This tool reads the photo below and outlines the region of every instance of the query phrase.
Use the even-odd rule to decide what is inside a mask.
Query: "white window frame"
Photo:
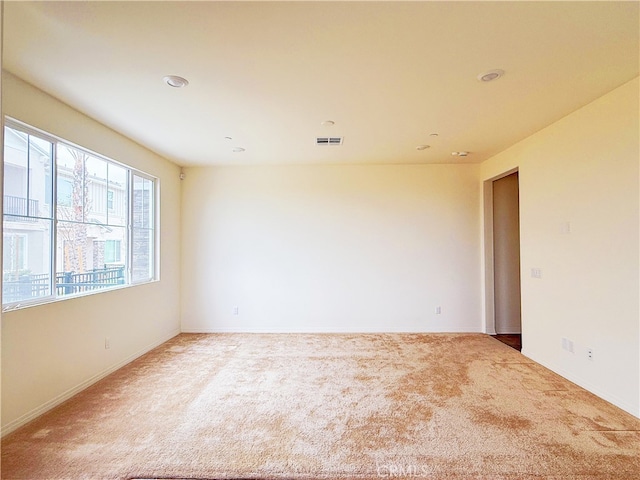
[[[20,301],[2,304],[2,311],[5,312],[37,305],[66,300],[83,296],[104,293],[116,289],[127,288],[159,280],[159,187],[159,179],[145,172],[57,136],[44,131],[13,118],[5,116],[2,128],[7,127],[52,143],[51,176],[52,180],[51,217],[52,225],[50,235],[50,258],[49,273],[51,280],[51,295]],[[93,290],[71,294],[58,295],[56,283],[58,210],[57,185],[57,149],[59,143],[78,149],[94,157],[127,169],[127,183],[128,207],[126,230],[127,230],[126,275],[125,284]],[[152,272],[148,279],[132,281],[133,251],[133,179],[134,175],[151,181],[153,186],[153,225],[152,232],[153,254],[150,258]]]

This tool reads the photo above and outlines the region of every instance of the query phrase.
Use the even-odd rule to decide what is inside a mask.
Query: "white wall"
[[[640,403],[639,218],[639,81],[635,79],[483,163],[481,167],[482,180],[487,180],[515,167],[519,168],[521,254],[523,353],[635,415],[640,417]],[[563,337],[574,343],[574,354],[561,348]],[[531,268],[542,268],[542,279],[531,278]],[[587,358],[587,348],[594,349],[594,361]],[[568,221],[570,233],[566,233]]]
[[[182,331],[301,332],[481,331],[480,296],[479,190],[477,165],[399,166],[311,166],[187,168],[183,191],[183,216]],[[436,306],[442,307],[442,315],[434,314]],[[234,306],[238,306],[238,315],[233,314]]]
[[[160,202],[161,281],[9,312],[2,315],[2,426],[4,435],[109,372],[179,332],[180,240],[179,235],[180,213],[180,184],[178,167],[9,74],[2,74],[3,113],[36,127],[142,170],[159,178],[161,195]],[[105,350],[105,336],[110,338],[112,348]]]

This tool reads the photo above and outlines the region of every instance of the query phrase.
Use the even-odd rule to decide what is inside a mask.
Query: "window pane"
[[[57,201],[58,207],[71,207],[72,205],[73,185],[71,180],[58,175],[57,190]],[[60,210],[58,210],[58,215],[60,215]],[[70,216],[70,209],[68,214]]]
[[[153,267],[154,251],[154,237],[153,230],[147,229],[133,228],[132,263],[132,283],[152,280],[154,275]]]
[[[149,228],[153,228],[153,203],[154,199],[153,182],[148,179],[134,175],[133,196],[133,227]]]
[[[126,269],[127,229],[123,227],[115,227],[59,221],[57,231],[57,295],[68,295],[126,284]]]
[[[52,221],[48,220],[25,218],[5,215],[3,223],[3,289],[2,300],[4,304],[41,298],[51,295],[50,267],[51,263],[51,235]]]
[[[86,172],[85,179],[87,191],[87,196],[85,204],[85,222],[103,224],[107,224],[107,175],[108,163],[105,161],[92,156],[87,156],[85,163]]]
[[[52,214],[51,204],[52,190],[51,185],[53,145],[51,142],[29,135],[29,195],[28,208],[29,216],[51,218]]]
[[[62,144],[58,144],[56,161],[57,163],[57,177],[58,199],[62,200],[58,206],[58,219],[68,221],[83,222],[88,215],[85,210],[89,205],[89,200],[88,175],[85,166],[85,162],[89,155],[75,148]],[[66,197],[61,197],[61,192],[65,192]],[[66,195],[70,191],[70,195]]]
[[[12,215],[27,215],[27,193],[28,171],[28,135],[7,127],[5,128],[4,163],[4,213]]]
[[[108,195],[107,199],[108,203],[108,223],[111,225],[126,225],[128,221],[128,186],[127,182],[128,174],[127,169],[114,164],[109,164],[108,169]]]
[[[153,279],[154,273],[153,267],[154,261],[154,239],[153,222],[154,182],[150,180],[133,174],[133,190],[132,207],[133,222],[132,233],[133,237],[132,254],[132,281],[135,282],[147,281]]]

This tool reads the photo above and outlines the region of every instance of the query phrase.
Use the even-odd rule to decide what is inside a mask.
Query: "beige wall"
[[[182,327],[184,331],[314,332],[480,331],[480,304],[479,182],[479,165],[450,165],[408,166],[305,166],[187,168],[183,192],[183,219]],[[440,306],[443,313],[435,315],[435,307]],[[238,315],[232,314],[237,305]]]
[[[126,362],[179,332],[180,244],[179,232],[180,216],[180,185],[178,167],[154,154],[9,74],[4,74],[2,83],[3,113],[156,176],[160,181],[160,201],[161,281],[9,312],[2,316],[2,427],[5,434]],[[105,350],[105,336],[110,338],[111,349]]]
[[[520,209],[523,349],[524,354],[637,416],[640,416],[640,397],[639,218],[639,81],[635,79],[483,163],[481,167],[482,180],[487,180],[517,167],[520,181]],[[562,348],[563,337],[574,343],[574,354]],[[542,279],[531,278],[531,268],[541,268]],[[594,350],[594,360],[586,358],[589,347]]]

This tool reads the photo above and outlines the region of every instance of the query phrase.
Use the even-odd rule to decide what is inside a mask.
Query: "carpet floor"
[[[365,335],[243,334],[181,334],[4,438],[2,441],[2,479],[120,479],[143,478],[220,479],[365,479],[388,478],[472,479],[640,479],[640,421],[533,362],[502,343],[482,334],[377,334]]]

